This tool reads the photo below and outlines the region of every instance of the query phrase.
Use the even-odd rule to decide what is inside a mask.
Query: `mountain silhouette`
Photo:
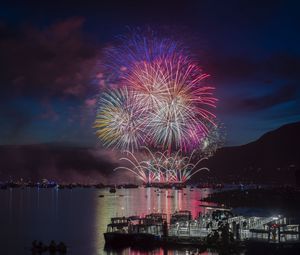
[[[224,181],[245,181],[265,183],[281,183],[283,184],[295,182],[295,175],[296,171],[299,171],[300,161],[300,122],[288,124],[275,130],[268,132],[255,141],[241,146],[227,147],[220,148],[213,157],[204,163],[210,168],[210,175],[217,179]]]

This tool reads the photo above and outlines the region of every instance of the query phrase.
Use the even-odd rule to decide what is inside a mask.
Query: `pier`
[[[299,225],[295,224],[289,224],[289,219],[280,215],[269,217],[252,217],[238,216],[232,215],[231,209],[217,208],[210,208],[208,207],[205,214],[200,214],[193,220],[189,211],[178,211],[171,215],[169,223],[167,221],[167,215],[158,213],[146,215],[145,217],[131,216],[133,217],[112,218],[112,222],[107,226],[107,231],[104,235],[106,243],[114,245],[123,243],[127,245],[133,245],[144,244],[157,246],[178,245],[200,246],[215,245],[227,243],[234,244],[234,243],[245,244],[249,242],[277,243],[300,244]]]

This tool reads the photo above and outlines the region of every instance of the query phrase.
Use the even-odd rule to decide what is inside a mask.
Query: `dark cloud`
[[[112,161],[110,153],[82,147],[77,147],[73,145],[59,144],[51,144],[28,145],[18,146],[0,146],[0,152],[2,156],[0,160],[2,168],[0,172],[0,178],[4,180],[9,179],[9,175],[15,178],[21,178],[35,180],[40,180],[44,178],[70,182],[85,182],[94,183],[105,182],[106,178],[114,173],[113,170],[117,165]]]
[[[97,54],[95,47],[84,39],[82,32],[82,28],[84,19],[80,18],[70,18],[43,28],[38,28],[31,26],[24,26],[20,28],[15,28],[14,34],[6,32],[11,30],[2,25],[2,30],[0,27],[0,66],[2,74],[0,80],[2,95],[26,95],[30,94],[51,96],[55,95],[81,97],[85,96],[90,88],[91,75],[94,70]]]
[[[91,86],[96,70],[96,64],[98,60],[98,49],[96,45],[87,41],[83,31],[84,19],[80,17],[75,17],[59,21],[46,26],[36,26],[20,24],[16,26],[0,22],[0,66],[1,72],[0,81],[1,115],[5,120],[5,125],[2,125],[0,139],[1,143],[19,143],[25,140],[34,142],[37,138],[34,130],[29,130],[33,124],[36,128],[38,123],[55,122],[60,129],[67,128],[70,124],[63,120],[63,115],[71,119],[89,122],[86,107],[92,112],[94,104],[90,94],[96,94],[97,86]],[[47,133],[43,141],[46,141],[51,134]],[[71,110],[70,105],[76,106],[76,110]],[[40,124],[41,128],[46,124]]]
[[[46,100],[41,103],[42,105],[45,109],[45,111],[36,118],[43,120],[48,120],[55,121],[59,120],[59,115],[54,109],[51,103],[47,100]]]
[[[208,54],[207,59],[204,59],[203,64],[206,71],[212,74],[215,79],[219,82],[230,82],[238,80],[244,80],[248,79],[258,72],[259,68],[255,62],[249,58],[242,56],[224,56],[222,53],[218,54]]]
[[[2,120],[1,129],[1,134],[0,139],[2,144],[8,142],[13,143],[17,143],[19,139],[20,139],[26,128],[33,120],[33,119],[30,113],[23,110],[23,109],[16,107],[10,107],[6,106],[8,107],[1,107],[0,111],[0,115]]]
[[[227,83],[227,84],[252,80],[260,80],[265,82],[265,84],[271,84],[271,80],[275,79],[294,80],[300,81],[300,55],[288,53],[274,53],[267,57],[256,59],[250,56],[240,55],[237,56],[233,55],[225,55],[221,52],[212,54],[207,53],[207,58],[203,60],[204,69],[211,73],[216,80],[221,83]]]
[[[279,53],[279,54],[274,55],[266,62],[266,66],[267,66],[269,71],[279,77],[285,77],[291,79],[296,79],[300,80],[300,55],[294,54],[283,53]]]
[[[293,101],[297,98],[297,90],[296,86],[288,85],[286,85],[272,92],[265,95],[261,95],[254,97],[247,97],[242,100],[238,101],[234,107],[237,111],[258,111],[267,109],[275,106],[281,104]]]

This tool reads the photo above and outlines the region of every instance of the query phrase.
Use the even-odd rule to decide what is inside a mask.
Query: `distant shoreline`
[[[238,207],[250,207],[255,208],[255,207],[267,209],[278,209],[284,212],[293,211],[300,211],[300,189],[292,187],[275,187],[271,188],[262,188],[243,190],[232,190],[215,193],[210,194],[208,197],[201,199],[201,201],[206,202],[211,202],[219,204],[223,204],[229,207],[237,208]]]

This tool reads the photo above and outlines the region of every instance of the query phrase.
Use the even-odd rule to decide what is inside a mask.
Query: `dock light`
[[[280,219],[276,216],[273,216],[272,218],[273,220],[277,220]]]

